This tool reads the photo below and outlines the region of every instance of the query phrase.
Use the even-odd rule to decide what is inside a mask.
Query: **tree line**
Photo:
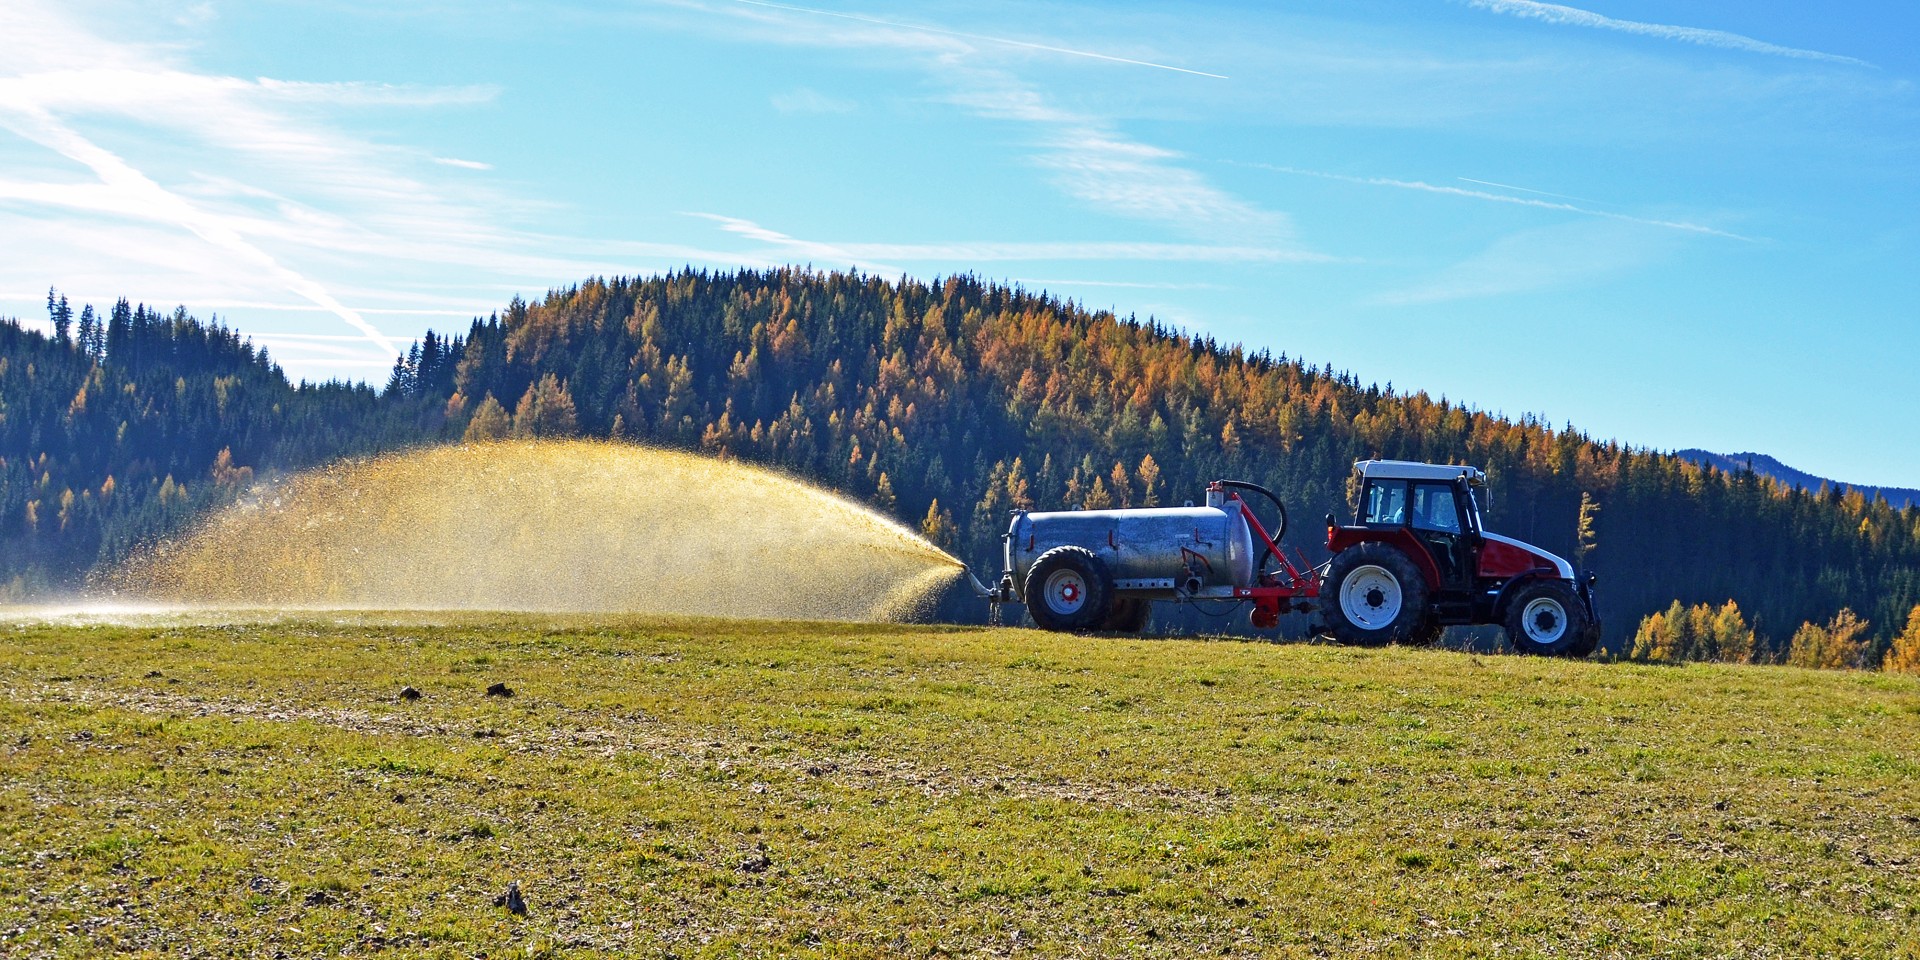
[[[1288,541],[1320,560],[1319,514],[1348,512],[1351,463],[1371,456],[1480,465],[1490,476],[1489,527],[1563,554],[1596,571],[1609,649],[1631,653],[1640,620],[1671,606],[1734,601],[1756,634],[1754,658],[1784,659],[1794,623],[1826,622],[1848,608],[1874,626],[1862,635],[1875,663],[1891,648],[1907,611],[1920,601],[1920,513],[1842,491],[1792,488],[1744,470],[1730,473],[1525,417],[1501,418],[1447,398],[1362,383],[1355,375],[1106,312],[1091,312],[1048,295],[962,276],[929,282],[785,268],[589,280],[476,320],[457,338],[436,333],[398,360],[386,390],[277,383],[286,409],[328,410],[348,436],[313,430],[282,448],[267,442],[288,416],[261,411],[218,423],[260,431],[231,446],[232,462],[270,472],[330,456],[409,443],[509,436],[591,435],[682,448],[768,464],[871,503],[924,531],[976,567],[994,570],[1007,511],[1197,501],[1211,478],[1247,478],[1281,492],[1296,520]],[[203,443],[172,472],[177,483],[209,486],[217,450]],[[0,536],[14,537],[27,502],[9,474]],[[113,345],[97,359],[55,337],[35,349],[63,351],[114,376]],[[71,399],[72,376],[44,386],[43,414]],[[38,457],[46,444],[7,435],[6,457]],[[96,487],[107,464],[93,464]]]
[[[64,296],[49,292],[52,336],[0,321],[0,598],[16,599],[73,590],[91,568],[118,561],[139,544],[173,531],[210,506],[226,502],[246,489],[258,472],[293,469],[422,440],[431,424],[414,407],[359,383],[291,384],[269,355],[217,321],[200,322],[180,307],[168,313],[122,299],[102,312],[86,304],[76,313]]]
[[[1736,602],[1729,600],[1717,608],[1705,603],[1687,607],[1676,601],[1666,610],[1647,615],[1640,622],[1629,653],[1634,660],[1668,663],[1697,662],[1749,663],[1772,662],[1813,669],[1879,669],[1889,672],[1920,674],[1920,604],[1908,611],[1904,628],[1892,635],[1882,652],[1871,641],[1871,624],[1846,607],[1825,621],[1803,621],[1783,647],[1763,640],[1743,616]]]

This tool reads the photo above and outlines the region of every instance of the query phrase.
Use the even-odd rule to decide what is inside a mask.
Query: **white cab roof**
[[[1393,460],[1366,460],[1355,463],[1355,469],[1363,478],[1378,479],[1397,479],[1451,481],[1465,476],[1471,484],[1480,485],[1485,483],[1485,475],[1479,468],[1469,466],[1433,464]]]

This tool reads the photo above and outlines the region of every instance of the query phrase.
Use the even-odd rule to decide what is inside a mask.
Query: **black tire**
[[[1322,586],[1322,603],[1329,632],[1341,643],[1365,646],[1380,646],[1392,643],[1412,643],[1430,619],[1427,582],[1410,558],[1401,550],[1388,544],[1372,542],[1357,545],[1335,555]]]
[[[1569,656],[1580,659],[1584,659],[1590,656],[1598,647],[1601,640],[1601,625],[1595,621],[1589,623],[1587,627],[1582,633],[1579,641],[1574,648],[1569,651]]]
[[[1102,628],[1113,608],[1113,584],[1105,564],[1091,551],[1081,547],[1061,546],[1043,553],[1030,568],[1023,590],[1029,614],[1038,627],[1052,631],[1079,632]]]
[[[1123,597],[1114,599],[1109,613],[1102,625],[1101,630],[1112,632],[1139,633],[1147,626],[1151,611],[1151,601],[1143,598]]]
[[[1541,579],[1528,582],[1516,590],[1508,603],[1504,623],[1509,640],[1518,653],[1530,655],[1570,657],[1581,657],[1591,652],[1597,633],[1583,603],[1570,583],[1562,580]]]

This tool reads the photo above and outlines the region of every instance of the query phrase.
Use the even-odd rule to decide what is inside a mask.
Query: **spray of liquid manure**
[[[569,441],[501,443],[439,447],[334,465],[256,488],[248,497],[103,576],[101,585],[117,596],[191,605],[338,609],[475,609],[556,612],[642,612],[780,618],[898,620],[921,613],[963,570],[957,559],[869,508],[777,473],[735,462],[621,444]]]

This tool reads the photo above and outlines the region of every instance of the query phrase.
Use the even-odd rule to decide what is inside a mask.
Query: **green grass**
[[[1909,678],[1768,668],[1574,663],[1417,650],[1063,637],[1029,631],[653,619],[318,617],[210,626],[0,625],[0,955],[596,955],[1047,955],[1913,957],[1920,934],[1920,685]],[[518,917],[493,904],[514,880],[531,909]],[[517,696],[482,695],[497,680]]]

